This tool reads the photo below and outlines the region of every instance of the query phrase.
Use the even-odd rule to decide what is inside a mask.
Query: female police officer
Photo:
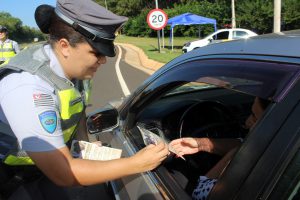
[[[9,62],[1,72],[0,93],[1,108],[0,113],[0,119],[11,127],[13,134],[9,136],[18,140],[18,146],[8,142],[4,145],[6,150],[3,162],[7,165],[22,165],[35,164],[51,181],[60,186],[91,185],[133,174],[153,169],[159,165],[168,155],[167,145],[161,143],[157,146],[149,145],[131,157],[108,161],[95,161],[79,159],[73,159],[65,143],[71,140],[82,119],[88,94],[86,84],[81,84],[82,92],[73,85],[75,80],[85,81],[91,79],[100,65],[106,63],[106,56],[115,56],[115,51],[114,47],[115,31],[128,19],[112,13],[90,0],[58,0],[55,8],[48,5],[42,5],[37,8],[35,14],[36,21],[42,32],[49,33],[49,44],[30,47],[20,53]]]

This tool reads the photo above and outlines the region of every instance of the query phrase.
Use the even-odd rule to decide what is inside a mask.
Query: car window
[[[244,31],[233,31],[233,39],[246,38],[244,37],[248,36],[248,33]]]
[[[174,81],[175,78],[179,81],[196,82],[200,82],[214,85],[232,90],[238,91],[252,95],[258,96],[267,99],[271,99],[277,101],[281,99],[287,91],[284,89],[289,89],[290,87],[289,83],[293,84],[295,76],[299,69],[297,65],[289,65],[281,64],[279,68],[277,63],[270,63],[253,61],[233,60],[209,60],[202,62],[195,61],[184,65],[180,69],[178,66],[175,77],[172,72],[169,76],[165,76],[163,81]]]
[[[219,87],[231,89],[245,87],[252,87],[259,86],[263,84],[262,81],[258,81],[246,79],[229,77],[223,76],[208,76],[206,77],[202,77],[198,79],[198,82],[193,82],[185,84],[174,89],[167,93],[166,96],[168,95],[172,95],[180,93],[190,92],[194,91],[199,90],[209,89]]]
[[[221,32],[213,36],[213,39],[216,40],[225,40],[229,39],[229,31],[225,31]]]
[[[216,88],[216,86],[214,85],[201,82],[202,83],[196,82],[190,82],[192,83],[188,83],[178,87],[179,88],[175,88],[175,89],[168,92],[167,92],[165,96],[173,95],[181,93],[190,92],[198,90],[206,89],[211,88]]]
[[[217,78],[207,77],[198,78],[197,82],[178,82],[174,83],[173,87],[167,87],[158,98],[148,103],[142,110],[138,109],[138,113],[135,117],[135,125],[128,131],[127,136],[138,149],[145,147],[145,142],[142,130],[145,129],[162,138],[167,142],[182,137],[199,137],[222,138],[245,138],[247,130],[242,127],[251,110],[251,105],[255,97],[247,94],[229,89],[233,86],[226,85],[228,80],[221,76]],[[160,176],[173,176],[172,180],[181,185],[181,186],[188,195],[191,195],[191,191],[195,186],[197,180],[200,175],[205,175],[216,163],[220,159],[219,155],[200,153],[188,156],[185,156],[186,162],[175,158],[173,154],[168,158],[169,160],[165,162],[164,167],[171,172],[170,175],[164,174]],[[243,81],[236,79],[235,81],[231,80],[232,84],[236,84]]]
[[[151,102],[150,98],[159,98],[160,96],[182,91],[182,89],[172,90],[187,83],[200,82],[207,84],[214,85],[221,88],[226,88],[233,91],[237,91],[277,102],[284,98],[284,97],[295,82],[299,68],[297,65],[290,65],[264,62],[260,62],[253,60],[235,60],[219,59],[217,60],[198,60],[189,62],[172,69],[167,73],[160,77],[156,77],[151,84],[151,78],[145,82],[148,85],[140,95],[148,97],[146,98],[139,98],[139,101],[130,109],[142,111],[147,104]],[[126,116],[127,111],[121,113],[121,119]],[[194,90],[195,86],[183,89],[186,90]],[[131,99],[128,99],[128,103],[130,103]],[[141,90],[144,87],[140,87]]]
[[[254,97],[254,96],[238,92],[202,82],[189,82],[166,91],[161,97],[147,106],[138,116],[136,126],[144,128],[164,138],[168,141],[181,137],[186,136],[192,132],[197,132],[196,127],[204,129],[200,130],[213,137],[219,137],[219,133],[221,133],[215,129],[224,129],[223,133],[226,132],[226,137],[244,137],[244,131],[235,131],[233,130],[239,127],[234,126],[225,128],[222,126],[226,123],[237,123],[242,125],[249,114]],[[225,121],[217,119],[209,119],[213,118],[217,111],[211,108],[216,106],[227,113],[227,109],[233,110],[236,120],[223,116]],[[132,134],[135,144],[141,148],[145,147],[142,135],[138,134]],[[210,122],[214,123],[217,127],[212,128],[209,124]],[[202,122],[201,112],[207,116],[203,115],[202,116],[207,118]],[[191,118],[195,119],[193,121],[185,122]],[[203,130],[207,128],[208,130]]]
[[[159,76],[149,79],[139,96],[132,101],[129,110],[124,111],[126,120],[125,135],[138,150],[145,147],[145,141],[141,130],[145,129],[162,138],[168,142],[174,139],[185,137],[234,138],[244,139],[248,132],[245,122],[250,115],[253,102],[256,97],[260,97],[272,101],[280,101],[296,81],[294,80],[299,68],[297,65],[289,65],[281,63],[262,62],[253,60],[217,59],[219,60],[208,59],[206,60],[195,60],[184,63],[165,71]],[[166,174],[166,177],[175,176],[172,180],[178,182],[184,190],[190,195],[197,182],[198,177],[207,173],[216,163],[221,158],[216,155],[200,154],[186,156],[187,162],[177,159],[173,159],[174,155],[170,155],[170,161],[164,162],[164,167],[169,171],[174,173]]]

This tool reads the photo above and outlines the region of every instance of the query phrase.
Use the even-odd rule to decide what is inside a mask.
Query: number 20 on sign
[[[167,15],[163,10],[159,9],[154,9],[150,11],[147,16],[147,22],[150,28],[156,30],[160,30],[164,28],[167,24],[168,19]]]

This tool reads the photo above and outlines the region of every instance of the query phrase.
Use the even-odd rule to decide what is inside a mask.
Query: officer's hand
[[[138,152],[138,153],[131,157],[131,159],[133,159],[136,164],[137,169],[135,169],[139,172],[142,172],[151,170],[155,168],[159,165],[160,165],[163,160],[167,158],[168,154],[169,154],[168,145],[163,142],[158,143],[160,144],[155,145],[151,144],[147,146]]]

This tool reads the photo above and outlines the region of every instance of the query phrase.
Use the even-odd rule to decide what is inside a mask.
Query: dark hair
[[[266,99],[258,98],[258,100],[263,109],[265,110],[271,102],[271,101]]]
[[[51,17],[51,20],[49,30],[49,42],[52,47],[53,47],[54,43],[63,38],[67,39],[72,47],[75,47],[77,44],[86,42],[86,40],[83,35],[82,35],[78,32],[74,30],[71,26],[67,24],[62,20],[54,13]]]
[[[0,25],[0,31],[2,32],[6,32],[4,33],[8,34],[8,30],[7,27]]]

